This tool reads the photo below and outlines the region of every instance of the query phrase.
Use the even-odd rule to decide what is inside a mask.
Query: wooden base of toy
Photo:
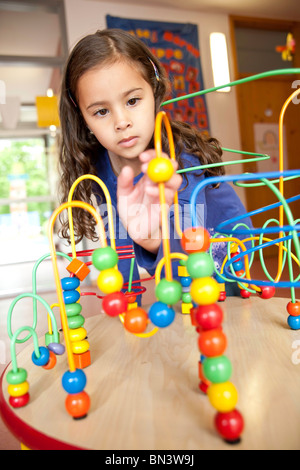
[[[9,364],[0,381],[0,413],[4,423],[23,445],[31,449],[46,449],[175,450],[213,449],[218,450],[252,450],[299,449],[300,421],[300,404],[299,395],[300,383],[299,364],[300,350],[299,346],[300,332],[289,330],[286,324],[286,299],[274,298],[267,301],[254,296],[247,300],[240,298],[227,298],[222,305],[224,312],[224,322],[223,327],[228,339],[226,354],[232,362],[233,368],[232,382],[236,385],[239,395],[237,407],[246,420],[241,442],[233,446],[225,442],[218,434],[214,426],[215,409],[211,405],[207,396],[199,390],[197,333],[191,324],[189,316],[181,314],[179,305],[174,323],[146,340],[126,332],[118,317],[112,318],[101,314],[86,319],[92,362],[85,370],[87,378],[86,390],[91,400],[91,406],[87,418],[77,421],[72,419],[65,409],[66,394],[61,385],[61,379],[68,366],[66,355],[58,356],[56,366],[51,371],[36,366],[31,362],[32,343],[28,342],[17,357],[19,367],[27,369],[31,400],[25,408],[14,409],[9,406],[5,375],[11,369]]]

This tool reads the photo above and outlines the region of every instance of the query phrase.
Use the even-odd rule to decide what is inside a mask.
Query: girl
[[[115,214],[116,247],[133,245],[137,263],[152,275],[163,254],[160,225],[160,210],[158,188],[146,175],[147,165],[155,156],[153,136],[156,116],[169,90],[169,83],[163,67],[142,42],[130,34],[120,30],[109,29],[97,32],[80,40],[71,53],[66,66],[61,91],[60,112],[62,135],[60,157],[62,201],[66,201],[71,186],[78,177],[85,174],[94,174],[103,180],[110,193]],[[185,123],[172,121],[171,125],[176,149],[175,169],[220,162],[223,153],[217,139],[205,137]],[[223,183],[214,188],[208,186],[199,196],[199,224],[212,231],[220,222],[246,212],[231,186]],[[191,225],[189,218],[189,201],[192,190],[199,181],[212,175],[224,175],[224,168],[220,166],[201,173],[189,172],[182,178],[176,171],[166,185],[166,203],[170,209],[177,189],[183,225],[183,229]],[[73,208],[75,234],[79,242],[84,236],[96,241],[95,222],[88,212]],[[89,180],[85,180],[77,186],[73,199],[92,203],[92,195],[96,195],[98,203],[103,202],[103,195],[100,188]],[[174,228],[172,211],[170,211],[169,223],[171,252],[182,252],[179,237]],[[119,268],[127,282],[130,260],[120,260]],[[215,247],[215,262],[219,267],[225,255],[224,246],[219,254],[220,246]],[[162,128],[162,148],[168,154],[168,141]],[[62,224],[62,236],[68,239],[68,222]],[[101,215],[105,216],[103,203],[100,207]],[[177,277],[177,267],[175,262],[173,275]],[[135,266],[135,279],[140,277]]]

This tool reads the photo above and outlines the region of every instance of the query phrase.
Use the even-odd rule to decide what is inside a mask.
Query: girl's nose
[[[124,130],[130,127],[131,127],[132,123],[128,116],[127,117],[126,113],[121,113],[123,114],[119,114],[116,118],[115,125],[115,130],[117,131]]]

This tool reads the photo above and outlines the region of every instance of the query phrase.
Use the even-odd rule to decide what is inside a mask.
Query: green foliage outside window
[[[38,138],[18,140],[0,140],[0,200],[10,198],[10,185],[11,179],[19,177],[25,179],[26,185],[26,197],[42,196],[46,196],[50,194],[48,179],[47,157],[45,151],[45,144],[44,139]],[[36,211],[39,213],[41,226],[46,218],[45,214],[53,208],[51,202],[27,202],[27,208],[28,212]],[[0,205],[0,214],[10,214],[10,209],[9,205]]]

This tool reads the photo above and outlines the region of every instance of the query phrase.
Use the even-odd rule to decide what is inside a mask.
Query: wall
[[[230,44],[229,25],[228,16],[224,14],[213,14],[194,11],[187,11],[169,8],[160,8],[149,6],[144,6],[116,3],[82,0],[65,0],[66,17],[68,38],[70,49],[83,36],[94,32],[98,29],[102,29],[106,27],[105,15],[109,14],[121,17],[176,22],[190,22],[198,25],[198,30],[204,83],[206,88],[212,87],[213,83],[209,45],[209,34],[214,31],[223,32],[227,35],[231,72],[233,78],[233,64]],[[241,149],[236,98],[236,90],[232,89],[230,93],[215,92],[206,96],[210,120],[211,134],[220,140],[223,147]],[[238,173],[242,172],[241,164],[227,167],[227,173]],[[239,155],[234,156],[228,153],[224,155],[224,160],[240,159]],[[245,202],[243,189],[237,188],[240,198]]]

